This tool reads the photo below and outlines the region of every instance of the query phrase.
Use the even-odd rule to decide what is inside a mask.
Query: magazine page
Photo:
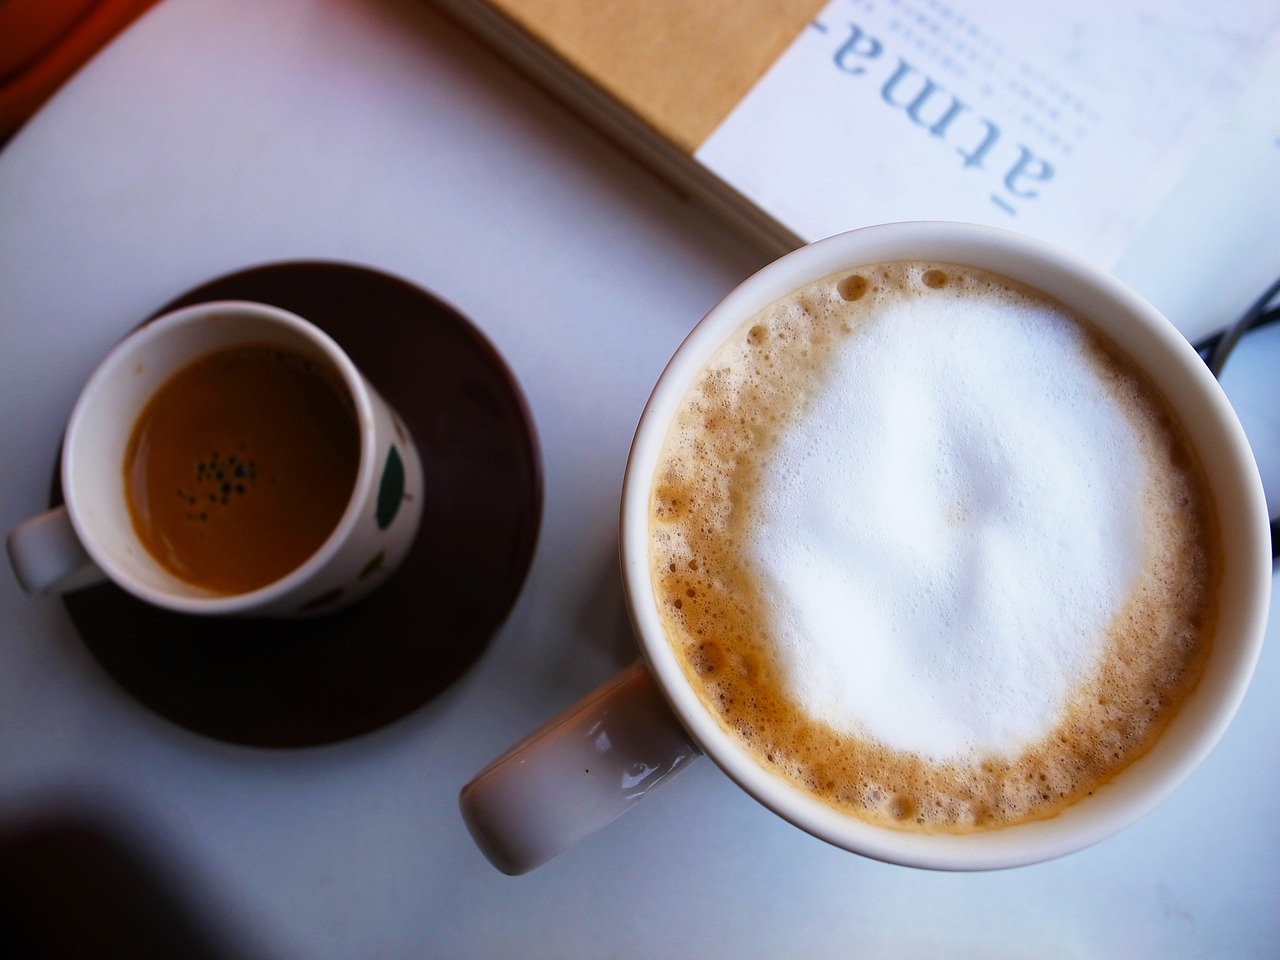
[[[1001,0],[832,0],[697,151],[697,160],[806,241],[869,223],[909,219],[954,219],[987,223],[1027,232],[1071,249],[1110,269],[1147,224],[1217,131],[1278,44],[1280,5],[1272,0],[1083,0],[1011,4]]]

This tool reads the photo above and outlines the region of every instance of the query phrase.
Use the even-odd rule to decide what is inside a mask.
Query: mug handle
[[[608,824],[701,755],[671,711],[647,668],[637,663],[611,679],[564,712],[550,720],[489,765],[461,790],[460,805],[465,823],[482,852],[500,870],[512,876],[528,872]]]
[[[71,523],[66,506],[60,506],[22,522],[10,531],[6,543],[11,564],[19,583],[25,591],[32,594],[64,593],[105,580],[105,575],[85,550]]]

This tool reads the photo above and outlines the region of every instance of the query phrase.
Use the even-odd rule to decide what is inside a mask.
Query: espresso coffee
[[[1106,782],[1146,752],[1197,683],[1213,632],[1219,564],[1215,515],[1199,465],[1173,413],[1144,375],[1087,322],[1044,294],[986,271],[944,263],[894,262],[834,275],[798,290],[754,316],[711,357],[682,401],[654,474],[651,496],[651,575],[666,634],[705,705],[762,765],[829,804],[865,820],[913,830],[961,833],[1052,816]]]
[[[359,432],[351,399],[333,377],[293,351],[266,344],[246,344],[214,351],[180,370],[154,393],[134,425],[124,464],[126,498],[135,532],[152,556],[174,576],[216,594],[244,593],[274,582],[299,566],[324,543],[345,511],[353,489],[360,457]]]

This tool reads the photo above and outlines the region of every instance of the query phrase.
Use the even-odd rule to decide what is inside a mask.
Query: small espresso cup
[[[13,570],[24,589],[33,594],[60,593],[108,580],[147,603],[183,614],[301,617],[328,613],[368,595],[401,563],[415,539],[424,502],[421,460],[407,428],[333,339],[313,324],[283,309],[248,301],[217,301],[181,308],[149,322],[119,343],[96,368],[76,402],[65,433],[60,466],[64,505],[24,521],[10,532],[7,543]]]
[[[496,759],[461,790],[462,816],[481,850],[505,873],[526,872],[603,826],[703,753],[766,808],[830,844],[889,863],[946,870],[1001,869],[1051,859],[1098,842],[1150,811],[1193,771],[1224,732],[1246,691],[1263,639],[1271,582],[1269,524],[1256,463],[1232,407],[1199,357],[1164,316],[1120,283],[1059,249],[1011,232],[968,224],[919,222],[871,226],[796,249],[746,280],[700,320],[664,370],[637,425],[620,500],[622,581],[642,660]]]

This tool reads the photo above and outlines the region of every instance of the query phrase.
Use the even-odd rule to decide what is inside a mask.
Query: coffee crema
[[[749,319],[711,358],[680,404],[655,471],[650,506],[650,571],[664,629],[702,701],[763,765],[841,811],[902,829],[960,833],[1048,817],[1093,791],[1145,753],[1198,682],[1216,618],[1217,525],[1199,464],[1170,408],[1147,378],[1086,322],[1043,293],[987,271],[944,263],[894,262],[834,275],[800,289]]]
[[[214,351],[176,372],[149,400],[134,426],[124,464],[125,493],[134,529],[147,550],[164,568],[183,581],[217,594],[240,594],[268,585],[300,566],[324,543],[344,513],[353,489],[360,458],[359,433],[352,401],[335,379],[292,350],[266,344],[245,344]]]

